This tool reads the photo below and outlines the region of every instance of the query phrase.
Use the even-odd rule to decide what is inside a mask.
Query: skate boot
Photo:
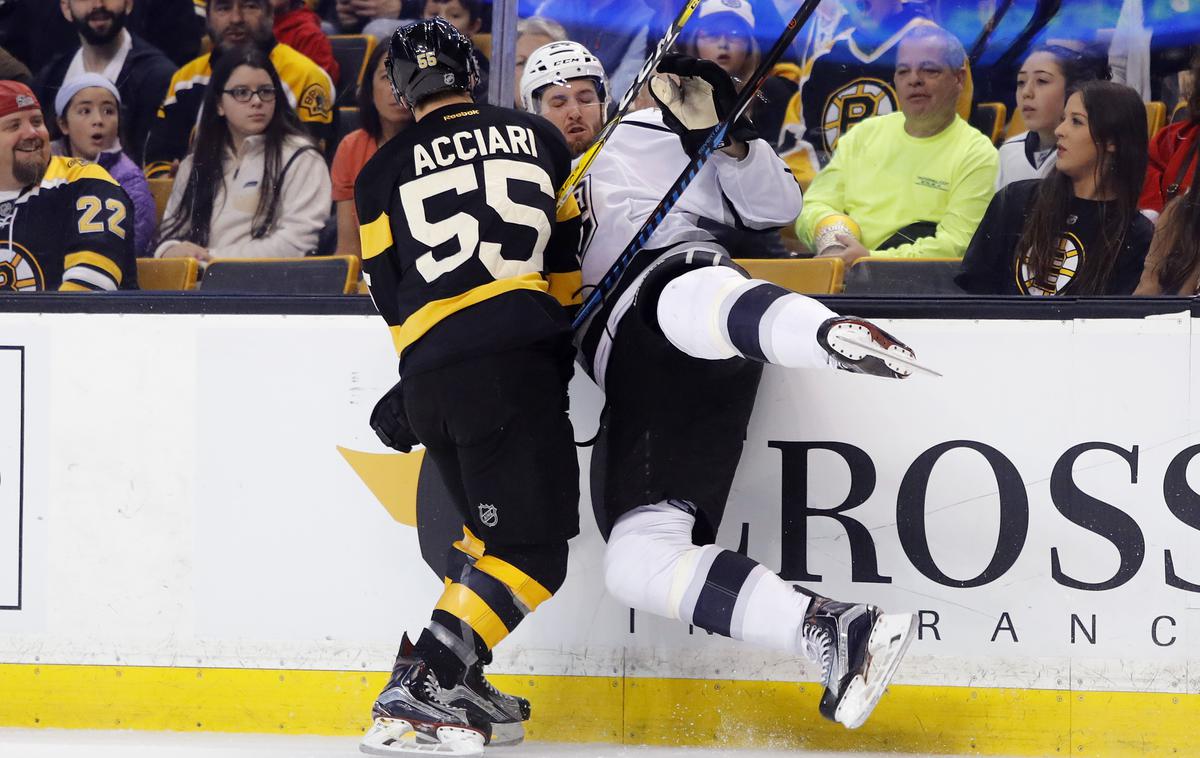
[[[916,625],[915,614],[885,614],[873,605],[840,602],[803,592],[812,598],[802,630],[804,650],[822,666],[822,679],[825,689],[818,709],[823,717],[853,729],[864,723],[885,691],[913,637]]]
[[[874,354],[860,346],[864,344],[872,346],[882,353],[897,355],[902,358],[911,359],[915,358],[914,352],[894,337],[867,320],[849,316],[831,318],[822,323],[817,332],[817,342],[831,357],[833,363],[839,368],[851,372],[883,377],[903,379],[912,373],[912,368],[898,361]]]
[[[523,721],[529,720],[531,711],[530,702],[525,698],[506,694],[496,689],[484,675],[485,661],[480,660],[467,669],[460,684],[450,691],[451,702],[454,706],[456,694],[474,702],[478,708],[491,714],[491,737],[487,744],[495,747],[518,745],[524,740]]]
[[[449,691],[443,688],[425,660],[421,658],[405,634],[390,680],[375,702],[372,711],[374,722],[360,744],[360,750],[365,753],[384,756],[422,754],[465,756],[480,756],[491,734],[490,721],[492,714],[480,709],[469,699],[452,694],[463,688],[461,684]]]

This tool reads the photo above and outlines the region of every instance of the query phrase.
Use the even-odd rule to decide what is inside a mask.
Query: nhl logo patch
[[[481,523],[489,527],[493,527],[497,525],[498,521],[498,512],[496,506],[482,503],[478,506]]]
[[[448,72],[443,75],[443,80],[445,85],[449,86],[453,86],[455,83],[455,74]]]

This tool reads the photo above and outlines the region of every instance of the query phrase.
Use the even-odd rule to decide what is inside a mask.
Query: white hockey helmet
[[[539,47],[528,57],[520,84],[521,97],[524,108],[529,112],[536,113],[535,105],[539,90],[553,84],[564,85],[572,79],[591,78],[595,81],[597,93],[606,109],[608,101],[608,82],[601,62],[585,46],[573,41],[555,41]]]

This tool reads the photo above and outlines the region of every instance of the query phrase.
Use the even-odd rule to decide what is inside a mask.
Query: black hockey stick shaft
[[[1030,41],[1047,26],[1059,10],[1062,4],[1062,0],[1038,0],[1033,15],[1009,48],[999,59],[993,67],[997,70],[1003,70],[1024,52]]]
[[[968,53],[968,60],[972,68],[985,51],[988,43],[998,26],[1012,6],[1014,0],[1002,0],[971,47]]]
[[[764,56],[760,64],[741,91],[731,110],[722,121],[712,128],[704,142],[655,209],[585,300],[573,322],[573,328],[578,329],[602,303],[607,294],[612,290],[636,254],[643,248],[705,164],[718,145],[723,143],[730,127],[748,109],[759,89],[769,76],[776,63],[785,53],[800,30],[820,4],[821,0],[805,0],[774,45]]]
[[[614,115],[606,122],[589,148],[577,161],[572,171],[558,191],[557,202],[560,207],[570,195],[594,160],[609,136],[631,108],[640,90],[655,72],[656,67],[676,41],[688,20],[702,0],[687,0],[684,7],[659,42],[653,54],[647,59],[622,98]]]

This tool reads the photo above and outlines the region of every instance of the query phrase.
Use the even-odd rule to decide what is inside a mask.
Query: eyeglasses
[[[224,94],[231,96],[236,102],[243,103],[249,103],[256,94],[262,103],[270,103],[275,100],[277,92],[276,88],[272,86],[261,86],[255,89],[245,86],[239,86],[229,89],[223,90]]]

